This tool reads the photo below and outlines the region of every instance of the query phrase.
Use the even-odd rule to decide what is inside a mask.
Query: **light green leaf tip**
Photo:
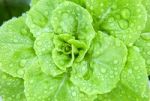
[[[99,95],[98,99],[96,101],[128,101],[149,101],[150,95],[150,88],[149,88],[147,76],[145,66],[145,62],[142,56],[141,56],[137,47],[133,47],[129,49],[127,62],[125,68],[123,69],[123,73],[121,75],[121,80],[118,84],[116,88],[111,91],[110,93]]]
[[[150,0],[142,0],[142,4],[145,6],[147,13],[147,20],[146,25],[143,31],[144,32],[150,32]]]
[[[150,33],[148,32],[146,33],[142,33],[140,38],[136,41],[135,45],[140,49],[140,52],[144,58],[146,63],[146,65],[147,71],[149,76],[150,74]]]
[[[68,77],[68,73],[64,73],[61,75],[56,77],[52,77],[43,73],[40,68],[40,66],[37,60],[38,59],[34,59],[31,64],[29,68],[27,70],[25,76],[25,93],[28,101],[62,101],[63,98],[63,101],[92,101],[97,96],[88,96],[85,94],[79,91],[79,89],[71,83]]]
[[[15,77],[18,77],[23,78],[24,72],[24,68],[29,59],[35,56],[35,55],[34,51],[32,47],[33,47],[33,42],[34,38],[33,38],[31,33],[30,33],[28,28],[26,26],[24,22],[24,17],[19,17],[21,18],[14,18],[7,22],[3,25],[0,28],[0,65],[1,63],[0,68],[1,70]]]
[[[26,23],[28,27],[29,27],[31,32],[32,32],[34,37],[40,36],[39,35],[43,32],[51,32],[52,28],[50,23],[49,22],[53,11],[58,5],[64,1],[64,0],[40,0],[36,3],[37,4],[32,7],[31,8],[27,14]]]
[[[23,79],[13,77],[1,71],[0,72],[0,96],[2,97],[3,101],[26,101],[26,99],[24,93],[24,84]]]
[[[94,20],[94,26],[96,26],[95,30],[101,30],[107,32],[107,33],[116,37],[122,40],[126,45],[131,46],[132,46],[135,41],[139,38],[141,32],[145,27],[145,26],[147,19],[147,15],[146,11],[144,7],[141,3],[141,0],[136,0],[138,1],[132,0],[94,0],[87,0],[86,2],[86,6],[93,16]]]

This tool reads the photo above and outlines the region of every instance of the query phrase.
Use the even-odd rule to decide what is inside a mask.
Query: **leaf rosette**
[[[120,30],[116,24],[116,20],[109,22],[109,20],[112,16],[118,18],[117,15],[121,13],[113,8],[108,15],[104,19],[95,21],[97,19],[94,17],[100,15],[100,17],[104,16],[112,1],[110,2],[103,0],[100,2],[97,0],[55,0],[33,0],[31,9],[26,14],[21,17],[13,19],[3,25],[0,29],[0,75],[2,75],[0,83],[2,86],[10,80],[10,82],[14,82],[21,85],[19,90],[15,90],[21,95],[16,99],[25,99],[28,101],[119,101],[123,99],[125,101],[134,101],[135,99],[138,101],[148,101],[149,95],[149,89],[147,83],[148,83],[145,60],[148,60],[148,57],[143,54],[144,58],[142,57],[138,48],[134,46],[127,47],[130,43],[134,43],[139,36],[140,31],[144,28],[145,21],[145,10],[140,1],[136,2],[140,5],[133,5],[133,0],[129,1],[122,0],[113,2],[119,9],[124,10],[124,5],[126,1],[127,3],[126,7],[131,9],[129,13],[125,10],[122,16],[125,17],[129,15],[134,17],[124,18],[127,20],[133,20],[135,17],[136,23],[131,27],[129,24],[129,28]],[[149,34],[142,34],[141,37],[147,38],[143,40],[139,38],[136,44],[139,48],[144,47],[149,40]],[[5,93],[2,88],[0,92],[6,99],[11,93]],[[101,20],[103,20],[102,26],[106,31],[97,28]],[[101,7],[105,10],[97,9],[100,4],[105,6]],[[107,33],[112,31],[116,35],[108,35]],[[138,12],[144,9],[142,17]],[[133,10],[139,6],[139,8],[134,13]],[[148,48],[144,48],[144,52],[148,52]],[[130,34],[137,37],[129,38]],[[94,6],[95,8],[91,6],[96,3],[99,4]],[[142,21],[136,21],[143,17]],[[25,89],[23,92],[23,80]],[[13,89],[16,89],[13,84],[12,83]],[[140,26],[139,28],[135,27],[136,25]],[[128,36],[124,39],[121,39],[125,36]],[[137,17],[138,14],[141,17]],[[143,21],[142,26],[141,22]]]

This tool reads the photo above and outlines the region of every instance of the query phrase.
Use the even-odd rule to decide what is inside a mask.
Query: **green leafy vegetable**
[[[150,46],[149,15],[149,1],[136,0],[60,0],[32,0],[30,10],[26,13],[18,18],[14,18],[3,24],[0,28],[0,94],[4,101],[149,101],[150,97],[150,87],[148,84],[148,74],[150,74]]]

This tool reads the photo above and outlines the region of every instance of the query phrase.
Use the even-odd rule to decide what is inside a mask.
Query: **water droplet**
[[[143,33],[142,32],[141,37],[146,40],[150,40],[150,33]]]
[[[2,78],[5,79],[7,78],[6,75],[2,75]]]
[[[101,68],[101,72],[104,73],[106,73],[106,69],[105,68]]]
[[[128,45],[129,47],[133,46],[133,43],[129,43]]]
[[[35,25],[31,25],[31,28],[35,28]]]
[[[137,66],[135,66],[134,69],[137,70],[140,68]]]
[[[129,24],[127,20],[119,20],[118,23],[121,29],[127,29],[129,26]]]
[[[13,67],[13,64],[8,65],[11,67]]]
[[[24,36],[27,32],[27,30],[26,29],[22,29],[21,32]]]
[[[30,84],[34,83],[33,82],[33,80],[30,80]]]
[[[112,9],[117,9],[117,5],[112,5]]]
[[[150,45],[150,43],[147,43],[148,48]]]
[[[150,51],[148,51],[147,54],[150,55]]]
[[[14,43],[17,43],[19,41],[16,39],[14,39]]]
[[[149,66],[150,64],[150,60],[149,58],[146,62]]]
[[[119,61],[118,60],[114,60],[113,64],[118,64]]]
[[[24,70],[23,69],[19,69],[17,72],[17,74],[22,76],[24,74]]]
[[[113,22],[115,20],[114,17],[110,17],[109,19],[108,17],[108,22]]]
[[[121,13],[121,17],[124,19],[128,19],[130,16],[130,10],[126,8],[122,10]]]
[[[132,70],[130,69],[127,71],[131,74],[132,74]]]
[[[115,17],[118,21],[121,17],[120,15],[116,15]]]
[[[77,96],[77,94],[74,90],[72,93],[72,96]]]
[[[47,17],[49,13],[50,12],[46,11],[44,13]]]
[[[23,67],[24,67],[27,61],[28,60],[24,59],[20,61],[20,66]]]
[[[2,63],[0,63],[0,67],[2,67]]]

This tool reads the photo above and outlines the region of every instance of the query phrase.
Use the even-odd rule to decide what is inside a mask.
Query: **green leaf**
[[[38,1],[41,1],[39,0],[31,0],[31,7],[37,4]]]
[[[149,101],[149,98],[142,98],[134,93],[134,91],[130,90],[131,89],[125,86],[121,83],[119,83],[118,86],[109,93],[101,95],[99,95],[97,99],[93,100],[96,101]]]
[[[150,32],[150,0],[142,0],[142,2],[145,7],[147,11],[147,22],[144,30],[142,31],[145,32]]]
[[[140,96],[143,95],[143,94],[147,87],[148,81],[146,67],[144,58],[142,57],[140,53],[138,48],[136,47],[131,47],[133,48],[129,48],[128,51],[128,56],[126,65],[123,71],[122,70],[121,78],[121,82],[127,87],[138,95]]]
[[[64,1],[64,0],[40,0],[35,4],[37,5],[35,5],[31,8],[27,14],[26,23],[28,27],[29,27],[31,32],[32,32],[34,37],[40,36],[39,35],[43,32],[48,32],[52,31],[52,29],[51,24],[47,23],[49,22],[53,11],[58,5]]]
[[[24,93],[24,83],[22,79],[16,78],[9,75],[1,71],[0,72],[0,96],[2,96],[3,101],[26,101],[26,99]]]
[[[131,47],[133,48],[129,48],[129,50],[127,62],[125,67],[121,75],[121,80],[118,84],[118,86],[109,93],[105,94],[99,95],[98,99],[95,101],[149,101],[150,95],[150,88],[149,88],[147,75],[146,73],[145,62],[142,56],[141,56],[137,47]]]
[[[126,61],[127,51],[127,50],[124,44],[119,40],[115,38],[101,32],[98,32],[91,46],[89,53],[86,55],[85,60],[79,63],[74,63],[73,67],[72,65],[71,80],[73,83],[74,84],[80,88],[80,90],[90,95],[95,94],[101,94],[109,92],[115,87],[118,82],[120,78],[121,71],[122,71]]]
[[[149,76],[150,74],[150,33],[148,32],[146,33],[142,33],[140,38],[136,41],[135,45],[138,47],[139,47],[140,51],[140,52],[144,58],[146,62],[146,66],[148,74]]]
[[[37,59],[34,59],[29,67],[26,72],[25,77],[25,94],[27,98],[28,101],[61,101],[63,98],[63,101],[94,101],[92,100],[96,97],[95,95],[91,96],[87,96],[87,95],[79,91],[79,89],[70,82],[68,73],[65,73],[61,75],[56,77],[52,77],[45,74],[41,71],[40,66],[38,63]]]
[[[11,20],[10,21],[5,23],[1,28],[0,26],[0,65],[1,63],[0,68],[1,70],[15,77],[19,77],[22,78],[24,73],[24,68],[29,59],[35,56],[35,55],[34,51],[32,47],[33,47],[33,43],[34,39],[29,31],[29,30],[26,26],[24,22],[24,17],[19,17],[21,18],[15,18]]]
[[[126,45],[131,46],[139,37],[141,32],[145,27],[146,22],[147,18],[147,14],[145,9],[143,5],[141,4],[141,0],[136,0],[138,1],[132,0],[114,0],[116,1],[108,0],[87,0],[86,2],[86,6],[89,11],[93,15],[94,21],[94,25],[96,30],[101,30],[107,32],[107,33],[116,37],[122,40]]]
[[[52,51],[54,47],[53,40],[54,34],[52,33],[42,33],[41,35],[37,37],[34,43],[34,48],[38,57],[39,62],[42,70],[43,72],[49,75],[55,76],[61,74],[63,71],[60,70],[55,64],[52,58]]]

